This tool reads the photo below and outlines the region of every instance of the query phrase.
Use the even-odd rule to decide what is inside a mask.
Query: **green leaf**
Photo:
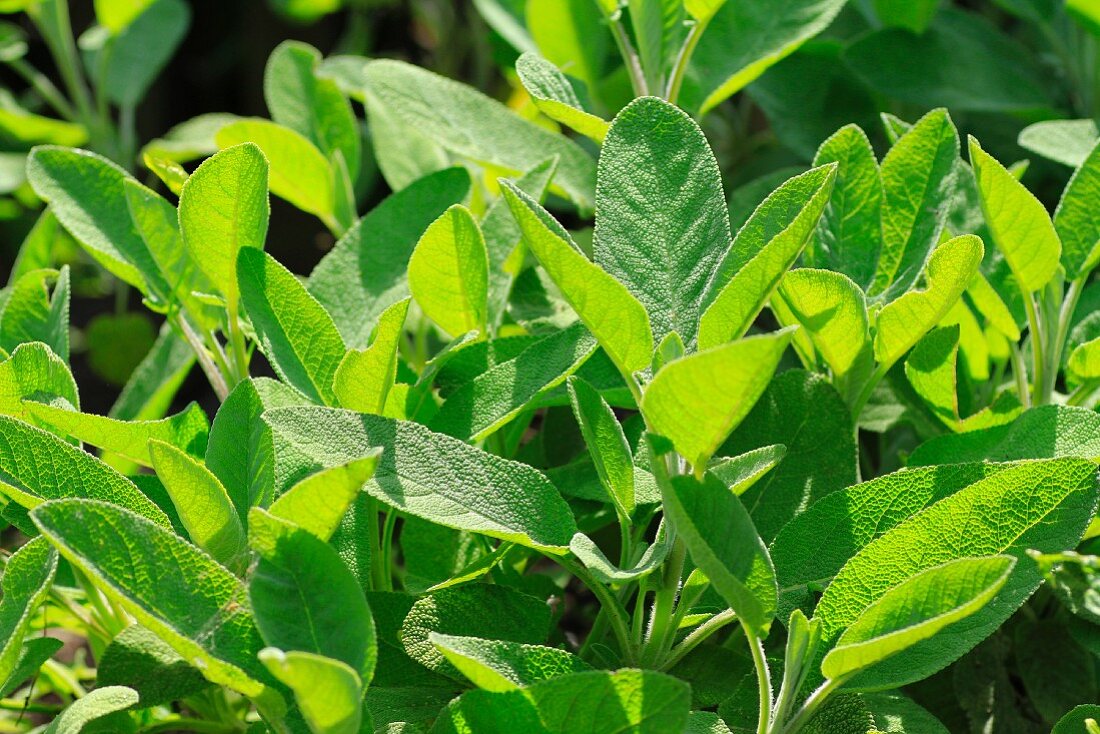
[[[908,465],[913,466],[952,463],[963,461],[1010,461],[1026,459],[1056,458],[1065,456],[1100,457],[1100,416],[1094,411],[1075,407],[1051,405],[1034,408],[1025,412],[1010,424],[961,434],[941,436],[924,443],[910,455]]]
[[[621,518],[630,518],[635,506],[634,466],[632,453],[622,427],[611,408],[604,400],[596,389],[582,379],[574,376],[568,379],[570,401],[590,455],[604,489]]]
[[[227,149],[245,143],[252,143],[260,149],[269,164],[271,192],[303,211],[317,216],[328,224],[335,224],[336,195],[334,174],[328,161],[317,147],[301,134],[279,124],[258,118],[248,118],[232,122],[220,128],[214,137],[220,149]]]
[[[64,361],[68,361],[70,349],[69,324],[70,298],[70,279],[68,266],[63,266],[61,271],[46,269],[30,271],[14,282],[10,288],[6,301],[0,305],[0,348],[10,353],[15,351],[19,345],[28,342],[43,342]]]
[[[863,35],[848,47],[844,59],[863,82],[876,92],[918,108],[942,106],[958,111],[991,112],[1022,112],[1048,109],[1051,105],[1049,80],[1039,71],[1042,67],[1026,48],[979,15],[953,6],[941,8],[928,29],[918,35],[905,28],[886,28]]]
[[[622,110],[613,121],[602,148],[597,179],[596,202],[599,211],[593,241],[594,261],[624,285],[646,307],[657,341],[675,330],[688,345],[695,342],[698,320],[705,303],[709,281],[732,241],[718,166],[702,131],[686,114],[673,105],[655,98],[639,98]]]
[[[508,181],[502,181],[502,191],[523,234],[524,241],[581,319],[620,370],[627,376],[648,366],[653,352],[653,335],[646,309],[625,286],[579,251],[568,234],[541,205]]]
[[[278,497],[268,509],[271,516],[293,523],[326,542],[332,537],[351,505],[359,495],[363,486],[373,475],[378,463],[380,452],[322,470],[303,479]]]
[[[1019,135],[1018,142],[1021,147],[1050,160],[1058,162],[1076,169],[1084,163],[1100,138],[1096,121],[1091,119],[1079,120],[1049,120],[1032,124],[1022,130]]]
[[[583,324],[576,324],[536,341],[512,359],[499,363],[476,377],[448,396],[437,415],[428,423],[433,430],[463,439],[481,440],[503,426],[539,397],[563,382],[591,357],[597,347],[596,341]]]
[[[572,673],[588,671],[593,669],[578,657],[559,649],[510,641],[450,635],[431,632],[428,639],[443,655],[448,662],[453,665],[478,688],[491,691],[507,691],[529,686],[537,682]]]
[[[655,457],[654,468],[662,494],[665,512],[687,546],[693,561],[746,627],[757,637],[765,637],[775,614],[777,595],[775,573],[766,546],[759,536],[747,511],[741,501],[725,484],[708,474],[701,480],[684,475],[670,477],[662,465],[665,457]]]
[[[164,415],[169,409],[172,401],[195,362],[195,354],[186,341],[173,330],[170,325],[164,325],[153,346],[135,369],[111,409],[110,416],[120,420],[136,420],[153,419]]]
[[[1097,700],[1098,690],[1094,655],[1077,643],[1065,624],[1024,620],[1015,629],[1014,651],[1017,657],[1019,674],[1028,697],[1047,724],[1052,725],[1081,701]]]
[[[938,245],[946,220],[955,186],[959,144],[958,133],[946,109],[936,109],[925,115],[895,143],[883,160],[880,171],[883,190],[882,209],[882,246],[870,295],[886,294],[886,299],[890,300],[907,291],[916,283],[932,249]]]
[[[683,0],[683,4],[687,12],[698,22],[703,23],[708,22],[713,15],[725,4],[726,0]]]
[[[387,398],[395,382],[398,363],[398,351],[409,306],[411,300],[406,298],[394,304],[381,313],[368,347],[362,350],[351,350],[346,353],[337,368],[333,380],[333,391],[340,406],[355,411],[382,415]]]
[[[671,440],[680,454],[689,461],[700,478],[711,456],[750,411],[770,381],[782,355],[790,341],[791,329],[774,333],[746,338],[671,362],[658,372],[646,388],[640,408],[651,430]]]
[[[905,734],[905,732],[921,732],[921,734],[950,734],[941,721],[911,699],[901,694],[893,693],[862,694],[860,698],[870,711],[877,727],[885,734]]]
[[[541,112],[552,119],[571,128],[601,144],[608,133],[609,122],[587,111],[573,82],[553,64],[537,54],[529,52],[520,56],[516,63],[516,72],[522,84]]]
[[[702,115],[758,78],[770,67],[793,52],[806,41],[827,28],[845,4],[845,0],[779,0],[766,4],[728,1],[717,11],[699,42],[684,83],[682,100],[688,109],[698,109]]]
[[[328,311],[348,346],[352,348],[366,348],[373,328],[384,310],[409,296],[406,275],[410,255],[425,229],[451,206],[462,201],[470,191],[470,177],[464,170],[451,168],[428,175],[389,197],[352,226],[315,268],[309,280],[308,290]]]
[[[978,558],[962,558],[921,571],[892,588],[867,607],[843,633],[822,662],[822,673],[829,679],[844,680],[923,641],[930,639],[949,626],[976,613],[990,603],[1007,581],[1016,563],[1013,556],[998,555]]]
[[[975,483],[924,510],[867,545],[839,571],[817,605],[814,617],[822,622],[822,643],[830,648],[841,634],[870,605],[907,578],[941,563],[965,557],[1006,553],[1020,557],[1027,548],[1049,551],[1076,546],[1095,510],[1097,497],[1095,464],[1077,459],[1057,459],[1017,465]],[[1042,577],[1034,563],[1018,563],[999,595],[998,604],[990,606],[877,666],[870,679],[855,678],[852,685],[885,689],[920,680],[955,660],[999,627],[1037,587]],[[920,549],[917,555],[907,549]]]
[[[709,303],[699,323],[699,349],[708,349],[741,337],[745,334],[788,270],[797,259],[810,239],[832,189],[836,167],[831,165],[809,171],[788,181],[761,204],[739,232],[730,250],[709,285]]]
[[[43,730],[43,734],[80,734],[86,726],[98,720],[136,705],[139,700],[138,694],[131,688],[120,686],[99,687],[70,705]]]
[[[97,661],[97,685],[125,685],[138,692],[142,708],[170,703],[199,693],[212,686],[198,670],[190,664],[153,632],[135,624],[126,628],[113,639]]]
[[[100,501],[76,499],[46,502],[30,512],[35,524],[68,561],[87,574],[100,590],[204,673],[206,679],[253,697],[271,694],[263,682],[269,679],[255,657],[263,645],[255,628],[242,582],[184,539],[127,510]]]
[[[56,553],[43,538],[36,538],[27,543],[7,559],[1,583],[3,595],[0,605],[0,650],[0,681],[5,683],[16,674],[22,651],[24,639],[29,631],[33,615],[48,595],[58,567],[58,558]]]
[[[399,633],[399,639],[409,657],[432,670],[462,680],[462,674],[450,664],[430,639],[433,633],[479,637],[535,645],[543,642],[549,632],[551,612],[543,600],[500,585],[470,584],[448,588],[417,600],[405,617]],[[493,614],[484,614],[485,609],[493,609]]]
[[[118,33],[127,27],[153,4],[156,0],[94,0],[95,17],[99,24],[103,26],[112,33]]]
[[[357,177],[362,155],[358,122],[347,99],[333,80],[317,76],[323,56],[318,50],[307,44],[295,41],[284,41],[269,55],[264,75],[264,98],[274,121],[303,135],[328,157],[340,152],[353,182]]]
[[[205,414],[195,402],[176,415],[160,420],[126,422],[108,417],[82,413],[48,404],[27,403],[26,408],[31,415],[62,433],[145,466],[151,466],[149,440],[163,442],[194,456],[203,456],[207,446],[208,422]]]
[[[870,341],[866,300],[859,286],[843,274],[826,270],[798,269],[786,274],[778,289],[777,296],[811,340],[835,378],[842,380],[854,371],[865,371],[870,361]]]
[[[365,456],[375,447],[381,446],[384,452],[375,474],[364,488],[370,495],[396,509],[448,527],[478,533],[553,553],[564,553],[576,529],[571,512],[554,487],[540,472],[526,465],[496,457],[450,437],[435,433],[418,424],[322,408],[288,408],[269,411],[264,416],[275,434],[308,456],[317,468],[328,467]]]
[[[61,223],[101,266],[120,279],[142,290],[164,293],[163,280],[144,241],[134,227],[129,210],[118,205],[125,200],[124,182],[132,178],[122,168],[102,157],[88,151],[52,146],[39,146],[27,158],[27,177],[36,194],[51,205],[51,209]]]
[[[889,27],[898,27],[905,28],[919,34],[923,32],[936,14],[940,0],[874,0],[875,13],[883,24]]]
[[[998,396],[994,403],[975,414],[964,419],[960,414],[957,384],[957,358],[959,346],[959,329],[957,324],[938,328],[930,332],[914,347],[905,363],[905,373],[917,394],[924,399],[935,415],[944,423],[953,430],[962,432],[1011,422],[1020,412],[1019,402],[1009,393],[1003,393],[1006,397]]]
[[[161,441],[150,440],[149,451],[157,475],[163,483],[191,540],[223,565],[233,568],[238,567],[246,548],[245,532],[238,515],[224,487],[214,474],[200,462],[177,448]]]
[[[96,64],[105,64],[105,72],[99,82],[111,101],[121,106],[136,106],[144,97],[150,86],[174,54],[186,35],[191,21],[191,11],[189,5],[181,0],[154,0],[133,21],[106,42],[106,46],[95,53]]]
[[[480,228],[468,209],[458,204],[450,208],[424,232],[410,258],[408,266],[409,289],[426,315],[453,338],[471,331],[486,332],[488,287],[488,254]]]
[[[259,658],[274,677],[293,691],[298,707],[310,730],[316,734],[360,734],[363,711],[362,701],[363,683],[353,668],[337,660],[307,652],[297,651],[284,652],[270,646],[259,652]]]
[[[214,138],[217,131],[226,124],[241,119],[235,115],[227,113],[207,113],[192,118],[174,126],[162,137],[151,141],[142,148],[143,155],[148,154],[178,163],[212,155],[219,151]]]
[[[283,380],[314,401],[329,405],[337,403],[333,387],[335,374],[347,350],[334,323],[324,308],[291,272],[262,250],[246,248],[238,252],[237,277],[242,301],[266,355]]]
[[[35,422],[30,410],[37,405],[30,400],[47,401],[79,407],[77,386],[67,365],[44,344],[31,342],[16,347],[9,358],[0,363],[0,413],[30,422]]]
[[[554,155],[560,158],[554,185],[584,210],[592,209],[596,167],[590,156],[574,143],[521,118],[496,101],[467,86],[405,63],[391,60],[369,61],[365,71],[369,94],[406,125],[417,130],[455,155],[489,166],[511,172],[525,172]]]
[[[1019,181],[1016,177],[982,149],[975,138],[969,137],[970,157],[980,196],[981,207],[995,244],[1007,261],[1018,286],[1025,295],[1040,289],[1049,282],[1057,270],[1061,253],[1061,243],[1045,207]]]
[[[1074,280],[1085,275],[1095,267],[1100,258],[1100,219],[1090,204],[1100,193],[1100,145],[1096,145],[1077,169],[1064,191],[1055,213],[1054,220],[1055,229],[1061,242],[1061,262],[1066,272],[1066,280]]]
[[[582,533],[576,533],[570,544],[570,550],[599,582],[610,585],[623,583],[642,578],[659,569],[667,557],[671,547],[662,532],[644,551],[631,568],[621,569],[615,566],[592,540]]]
[[[519,50],[535,50],[557,67],[567,70],[584,83],[594,96],[598,95],[613,62],[609,55],[614,53],[614,45],[604,15],[616,9],[605,7],[614,1],[618,7],[618,0],[600,0],[596,3],[584,0],[510,0],[521,8],[535,48]]]
[[[239,292],[236,273],[238,252],[245,248],[263,248],[267,233],[270,207],[268,199],[268,164],[261,150],[254,144],[243,144],[215,154],[200,165],[192,174],[181,190],[179,208],[179,222],[184,244],[194,262],[226,299],[232,313],[236,307]]]
[[[970,463],[903,470],[848,487],[820,499],[782,528],[770,546],[780,591],[778,617],[785,619],[795,607],[808,612],[812,608],[813,590],[826,587],[848,560],[856,555],[869,543],[932,504],[984,478],[1002,470],[1004,465]]]
[[[874,346],[875,359],[882,365],[891,365],[899,359],[931,328],[944,318],[968,286],[982,261],[984,250],[981,239],[973,235],[963,235],[950,240],[935,248],[924,269],[925,289],[907,292],[881,310],[877,319]]]
[[[871,285],[882,242],[881,212],[883,193],[878,164],[871,144],[863,130],[852,123],[842,128],[821,144],[813,160],[814,167],[837,162],[836,178],[829,201],[822,214],[814,240],[807,247],[807,263],[813,267],[828,268],[846,275],[865,290]]]
[[[1089,718],[1100,722],[1100,705],[1087,704],[1076,707],[1057,722],[1050,734],[1081,734],[1088,731],[1085,727],[1085,721]]]
[[[28,510],[46,500],[66,498],[83,498],[101,500],[121,506],[164,528],[170,524],[164,513],[129,480],[89,454],[53,435],[23,422],[0,415],[0,492]]]
[[[328,543],[310,532],[271,515],[258,507],[249,512],[249,545],[262,556],[249,581],[249,598],[253,608],[257,626],[266,644],[284,650],[306,652],[337,660],[352,668],[367,684],[371,679],[377,658],[377,643],[373,619],[367,602],[357,581]]]

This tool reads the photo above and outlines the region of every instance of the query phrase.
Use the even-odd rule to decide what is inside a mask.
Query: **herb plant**
[[[790,734],[1100,731],[1098,501],[1100,338],[1091,273],[1100,261],[1100,143],[1078,161],[1053,216],[1021,180],[1027,164],[1003,165],[943,109],[830,131],[807,166],[777,178],[766,193],[726,196],[720,158],[698,121],[830,25],[845,2],[528,2],[521,18],[510,3],[480,0],[476,9],[517,48],[553,27],[576,33],[575,58],[551,59],[525,47],[513,71],[538,115],[509,108],[471,87],[403,61],[321,53],[303,42],[283,42],[268,58],[263,89],[271,119],[208,114],[144,145],[145,182],[129,170],[134,136],[117,149],[40,144],[26,155],[26,183],[45,208],[0,296],[0,513],[7,527],[0,606],[0,724],[13,731],[360,733],[651,732]],[[51,234],[59,226],[111,277],[136,289],[164,329],[107,416],[83,410],[70,356],[70,268],[52,268]],[[337,240],[303,279],[275,259],[272,194]],[[217,409],[172,405],[194,363],[216,397]],[[359,216],[369,158],[394,192]],[[593,56],[592,37],[613,43],[624,77]],[[873,2],[872,17],[924,23],[897,4]],[[1056,17],[1086,17],[1089,10],[1071,2]],[[36,21],[63,2],[29,4]]]

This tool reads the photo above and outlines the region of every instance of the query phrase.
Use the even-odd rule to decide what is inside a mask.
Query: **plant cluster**
[[[4,731],[87,732],[459,733],[928,734],[979,732],[1100,733],[1100,488],[1095,457],[1100,456],[1100,285],[1100,143],[1081,121],[1040,122],[1023,132],[1029,147],[1075,167],[1052,215],[1021,181],[1027,163],[1004,165],[974,135],[963,139],[947,108],[831,129],[800,170],[775,172],[726,196],[720,161],[698,121],[830,26],[844,1],[598,0],[475,4],[504,41],[545,50],[539,34],[577,30],[568,60],[525,49],[513,66],[530,107],[518,112],[469,86],[401,61],[322,53],[304,43],[284,42],[269,56],[263,88],[270,118],[204,115],[143,146],[144,182],[134,175],[133,108],[188,25],[181,0],[96,2],[98,24],[75,47],[64,0],[0,1],[0,10],[25,10],[59,62],[66,93],[29,67],[13,30],[0,50],[66,122],[22,110],[21,124],[65,126],[74,136],[19,150],[18,200],[45,205],[0,294],[0,514],[6,527],[0,608],[0,725]],[[140,297],[164,328],[107,416],[84,411],[70,361],[71,265],[56,266],[65,242]],[[863,9],[886,27],[844,48],[845,61],[919,58],[919,44],[941,44],[965,14],[933,3],[875,1]],[[272,196],[312,217],[337,241],[306,278],[294,274],[269,253]],[[1095,45],[1095,6],[1005,0],[1040,27]],[[171,413],[179,387],[196,364],[218,400],[212,416],[195,403]],[[360,217],[358,192],[375,164],[394,193]],[[1082,105],[1096,72],[1068,53]],[[874,47],[885,37],[912,45],[894,56]],[[973,94],[1027,94],[990,83]]]

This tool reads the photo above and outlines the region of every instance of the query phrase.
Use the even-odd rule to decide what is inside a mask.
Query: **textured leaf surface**
[[[597,217],[593,243],[594,261],[622,283],[646,307],[657,341],[674,330],[689,344],[693,343],[709,280],[731,242],[729,225],[719,169],[705,137],[696,124],[678,108],[655,98],[642,98],[631,103],[616,116],[605,139],[599,162],[596,193]]]
[[[1048,120],[1030,125],[1021,131],[1018,141],[1020,146],[1043,157],[1063,164],[1073,168],[1079,167],[1088,157],[1100,137],[1096,121],[1089,119],[1080,120]]]
[[[527,171],[553,155],[559,156],[559,166],[554,183],[583,209],[592,209],[596,167],[590,156],[574,143],[520,118],[496,101],[467,86],[403,62],[380,60],[370,62],[365,70],[368,92],[408,126],[414,128],[456,155],[498,168],[515,172]]]
[[[835,166],[813,169],[787,182],[762,203],[742,228],[710,284],[712,300],[702,316],[699,326],[699,347],[705,349],[739,338],[745,334],[784,276],[804,249],[828,200],[834,178]]]
[[[1054,217],[1054,223],[1057,234],[1061,241],[1061,260],[1068,280],[1076,279],[1093,268],[1100,257],[1100,218],[1092,204],[1100,194],[1100,144],[1094,148],[1076,171],[1063,193]]]
[[[412,253],[408,266],[409,290],[426,315],[453,338],[471,331],[486,332],[489,266],[485,241],[480,228],[468,209],[459,204],[450,208],[426,230]]]
[[[0,416],[0,492],[15,494],[13,499],[28,509],[44,500],[67,498],[82,498],[102,500],[127,508],[149,520],[165,527],[170,523],[164,513],[129,480],[89,454],[51,434],[10,417]]]
[[[1058,266],[1061,253],[1061,243],[1045,207],[1019,181],[1014,175],[981,148],[972,136],[969,141],[970,158],[978,188],[982,209],[994,242],[1007,261],[1019,287],[1026,293],[1036,291],[1049,282]]]
[[[263,248],[267,232],[270,207],[268,199],[268,163],[257,145],[245,144],[220,152],[203,162],[188,179],[180,194],[179,219],[183,241],[195,263],[232,305],[236,304],[238,291],[236,270],[238,252],[243,248]]]
[[[372,476],[378,464],[378,455],[371,455],[322,470],[303,479],[277,498],[268,511],[275,517],[291,522],[327,542],[336,530],[348,509],[360,492],[363,486]]]
[[[76,498],[44,503],[30,513],[38,528],[58,549],[63,557],[86,573],[101,590],[198,668],[209,680],[251,696],[262,695],[267,674],[255,658],[262,644],[252,619],[244,586],[235,576],[185,540],[131,512],[103,502]]]
[[[266,648],[259,653],[260,659],[274,677],[292,690],[302,716],[313,731],[328,734],[359,734],[363,714],[362,701],[363,687],[360,678],[350,666],[337,660],[307,652],[295,651],[284,652],[274,648]]]
[[[80,734],[88,724],[131,707],[138,703],[139,695],[132,689],[121,686],[109,686],[96,689],[70,705],[44,729],[44,734]]]
[[[525,242],[561,291],[565,298],[622,372],[630,374],[649,365],[653,350],[653,335],[648,314],[643,304],[609,273],[590,261],[578,250],[566,231],[537,202],[505,180],[502,190],[519,225]]]
[[[197,403],[191,403],[181,413],[159,420],[123,422],[109,417],[82,413],[46,404],[26,403],[26,409],[41,421],[74,438],[105,450],[116,453],[145,466],[151,466],[149,440],[164,442],[195,456],[202,456],[206,450],[209,425],[205,414]]]
[[[778,296],[810,338],[834,377],[844,378],[857,366],[864,366],[870,354],[870,340],[865,296],[857,284],[842,274],[830,271],[805,268],[792,271],[786,274],[778,290]]]
[[[552,552],[564,552],[576,530],[572,514],[554,487],[540,472],[528,466],[496,457],[453,438],[432,432],[418,424],[323,408],[289,408],[270,411],[264,417],[275,432],[312,460],[316,468],[328,467],[367,455],[375,447],[383,447],[383,454],[375,474],[365,487],[367,492],[396,509],[449,527],[480,533]]]
[[[102,685],[126,685],[139,693],[141,707],[146,707],[169,703],[198,693],[211,685],[198,670],[182,658],[177,652],[154,633],[137,624],[126,628],[113,639],[97,662],[97,684]]]
[[[243,304],[248,313],[265,353],[283,380],[314,401],[329,405],[337,403],[333,388],[334,375],[346,352],[343,341],[335,325],[322,305],[305,289],[294,275],[269,255],[259,250],[247,249],[238,254],[237,275]]]
[[[641,408],[651,429],[670,440],[700,475],[713,454],[749,412],[766,388],[791,337],[790,330],[747,338],[679,359],[666,365],[646,387]]]
[[[568,385],[571,404],[601,483],[622,518],[629,518],[635,507],[634,466],[632,453],[621,425],[611,408],[591,385],[580,378],[571,377]]]
[[[0,606],[0,683],[7,683],[17,671],[21,656],[24,640],[29,630],[32,617],[49,592],[58,567],[58,558],[56,553],[43,538],[37,538],[27,543],[7,559],[1,583],[3,595]]]
[[[943,629],[978,612],[982,607],[989,603],[1006,582],[1016,562],[1012,556],[990,556],[982,558],[963,558],[921,571],[889,590],[867,608],[844,632],[822,662],[822,672],[828,678],[837,680],[846,678],[934,636]]]
[[[610,123],[586,110],[569,78],[550,62],[531,51],[520,56],[516,63],[516,71],[522,84],[534,100],[539,110],[549,117],[598,142],[603,142]]]
[[[822,622],[822,642],[828,647],[869,605],[906,578],[928,568],[957,558],[1005,553],[1019,557],[1026,548],[1060,550],[1077,544],[1096,507],[1096,469],[1092,463],[1075,459],[1058,459],[1013,467],[975,483],[919,513],[865,547],[837,574],[818,604],[814,617]],[[958,658],[998,627],[1037,588],[1040,578],[1034,563],[1019,563],[994,603],[944,631],[934,639],[923,642],[875,667],[871,685],[876,688],[889,688],[923,678]],[[852,685],[865,683],[857,676]]]
[[[348,347],[366,348],[373,327],[384,310],[409,296],[406,273],[410,256],[421,235],[451,205],[461,202],[470,190],[470,178],[464,170],[451,168],[428,175],[390,196],[351,227],[313,271],[309,279],[308,290],[330,314]]]
[[[34,342],[18,345],[10,356],[0,363],[0,413],[29,421],[33,419],[29,411],[35,406],[26,399],[47,401],[62,400],[75,408],[79,407],[77,386],[65,362],[44,344]]]
[[[333,391],[341,407],[367,413],[382,414],[387,398],[396,378],[399,346],[410,301],[405,299],[394,304],[382,312],[369,344],[364,350],[349,350],[338,366],[334,376]]]
[[[464,385],[449,396],[430,424],[433,430],[463,439],[479,440],[491,434],[518,414],[540,395],[560,384],[583,364],[597,350],[596,340],[581,323],[576,324],[537,341],[513,358],[498,364]]]
[[[504,691],[525,687],[537,682],[576,672],[588,671],[592,668],[576,656],[559,649],[502,640],[493,640],[433,633],[429,634],[429,640],[443,655],[447,661],[453,665],[475,685],[483,690]]]

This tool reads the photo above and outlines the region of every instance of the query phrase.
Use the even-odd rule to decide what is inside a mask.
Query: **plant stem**
[[[621,13],[617,12],[613,15],[605,15],[618,48],[623,59],[631,81],[633,91],[636,97],[645,96],[650,93],[643,69],[641,65],[640,58],[631,43],[621,20]]]
[[[621,649],[625,664],[629,666],[634,664],[637,660],[637,652],[631,639],[629,625],[626,612],[617,598],[604,585],[593,578],[584,567],[566,557],[547,555],[547,557],[556,562],[571,573],[589,589],[597,598],[600,602],[602,612],[606,613]]]
[[[665,95],[665,99],[672,104],[676,104],[680,93],[686,72],[698,43],[709,23],[709,19],[703,22],[695,21],[678,53]]]
[[[28,9],[28,13],[49,48],[70,96],[75,102],[82,120],[93,136],[98,133],[91,96],[83,75],[72,31],[67,0],[58,0],[49,6],[55,12],[43,11],[40,7],[33,5]]]
[[[57,714],[64,710],[65,706],[57,705],[39,704],[29,703],[23,700],[17,699],[5,698],[0,700],[0,710],[25,712],[30,713]]]
[[[35,89],[38,94],[57,112],[68,121],[77,121],[77,113],[49,78],[23,59],[15,59],[7,62],[10,67]]]
[[[833,690],[839,686],[841,682],[829,679],[825,682],[809,696],[793,718],[780,729],[776,729],[777,734],[795,734],[808,723]]]
[[[647,665],[654,666],[658,665],[676,631],[672,627],[676,601],[680,588],[680,584],[687,553],[686,546],[681,538],[674,537],[669,539],[673,544],[669,557],[664,563],[661,587],[657,590],[651,610],[649,627],[644,646],[642,662]],[[674,529],[670,527],[668,532],[673,533]]]
[[[666,671],[671,669],[700,644],[715,633],[736,620],[736,616],[731,608],[712,616],[690,633],[678,644],[672,648],[660,666],[660,670]]]
[[[1029,325],[1030,341],[1032,352],[1032,360],[1034,373],[1032,403],[1036,405],[1044,405],[1043,387],[1045,382],[1044,338],[1036,304],[1032,294],[1025,294],[1024,303]]]
[[[768,734],[771,724],[772,689],[770,675],[762,644],[755,632],[744,626],[744,631],[748,641],[757,677],[759,696],[759,716],[757,730],[758,734]]]
[[[1026,409],[1031,407],[1031,399],[1025,362],[1021,351],[1018,344],[1014,343],[1010,345],[1013,374],[1019,399],[1023,407]]]
[[[393,576],[392,571],[393,565],[393,535],[397,518],[396,512],[388,508],[385,514],[381,543],[382,560],[383,590],[388,591],[393,591]]]
[[[203,371],[220,401],[224,401],[228,397],[229,389],[225,376],[213,361],[204,342],[187,320],[186,316],[180,312],[173,322],[191,347]]]

